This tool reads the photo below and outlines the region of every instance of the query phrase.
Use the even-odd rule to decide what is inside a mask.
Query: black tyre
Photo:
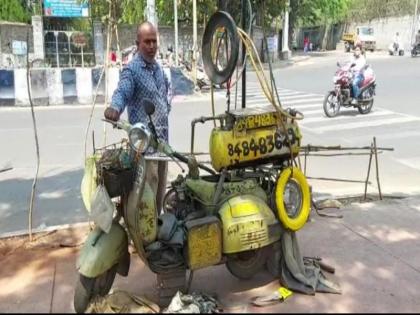
[[[399,56],[404,56],[404,50],[400,50],[399,52]]]
[[[372,98],[369,102],[365,103],[359,105],[358,108],[359,113],[364,114],[368,114],[371,110],[373,106],[374,101]]]
[[[239,253],[228,256],[226,264],[227,268],[231,274],[240,279],[251,279],[256,274],[261,271],[266,263],[268,255],[268,247],[264,247],[256,250],[252,250]]]
[[[114,281],[116,275],[117,269],[118,264],[96,278],[89,278],[79,274],[76,284],[74,296],[74,310],[78,313],[84,313],[88,307],[91,301],[97,296],[104,296],[109,293]]]
[[[175,215],[176,215],[176,211],[177,199],[177,194],[175,189],[173,188],[172,188],[168,190],[164,197],[163,202],[163,206],[162,213],[172,213]]]
[[[277,243],[273,244],[273,245],[272,249],[268,255],[266,263],[266,268],[269,273],[275,278],[276,278],[280,277],[281,273],[281,264],[282,252],[281,243],[279,240]]]
[[[239,54],[239,37],[237,31],[235,22],[229,14],[223,11],[218,11],[212,15],[207,25],[203,36],[202,53],[203,63],[205,71],[210,80],[215,84],[221,84],[226,82],[230,78],[236,67]],[[224,29],[223,36],[225,36],[228,47],[227,49],[229,52],[224,63],[225,63],[221,70],[218,65],[218,60],[213,60],[212,53],[214,49],[213,44],[214,44],[213,37],[220,29]],[[219,45],[217,48],[219,52]],[[219,40],[217,46],[221,40]]]
[[[324,100],[323,105],[324,112],[327,117],[335,117],[339,112],[340,106],[340,102],[336,95],[335,91],[331,91],[325,96]]]

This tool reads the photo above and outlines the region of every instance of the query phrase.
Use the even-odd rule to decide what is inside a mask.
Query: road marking
[[[301,110],[305,108],[318,108],[323,105],[321,104],[300,104],[296,106],[288,106],[288,104],[282,104],[283,109],[284,108],[291,107],[298,110]],[[251,106],[248,107],[263,107],[269,105],[271,105],[271,103],[265,102],[266,103],[254,104],[246,104]]]
[[[280,102],[283,104],[289,104],[287,105],[296,104],[309,104],[314,102],[318,102],[322,100],[323,99],[317,98],[304,99],[296,100],[284,101],[284,103],[280,97]],[[247,104],[252,104],[261,103],[261,100],[251,100],[247,101]]]
[[[279,93],[279,97],[281,98],[286,97],[305,97],[305,94],[303,94],[299,92],[294,92],[292,93]],[[256,94],[257,93],[253,94],[250,93],[246,95],[246,99],[252,98],[253,99],[262,99],[266,98],[265,94],[261,91],[260,93]],[[238,95],[238,99],[243,99],[241,98],[243,97]],[[274,94],[275,96],[276,98],[276,94]]]
[[[327,131],[338,130],[336,131],[358,129],[411,122],[420,121],[420,117],[413,116],[384,109],[376,106],[375,110],[368,114],[364,115],[358,113],[357,109],[350,108],[347,112],[353,112],[356,114],[351,116],[343,115],[330,119],[326,117],[323,111],[323,104],[320,102],[324,100],[324,95],[321,94],[307,93],[300,91],[278,89],[281,103],[283,108],[291,107],[300,111],[307,117],[300,122],[303,128],[307,129],[309,128],[311,132],[320,134]],[[248,107],[257,107],[270,105],[270,104],[260,88],[258,92],[250,96],[249,95],[246,103]],[[370,117],[383,117],[383,119],[371,121]],[[325,122],[329,125],[316,126],[316,123]],[[347,111],[341,111],[342,114]]]
[[[304,111],[303,112],[303,113],[305,116],[310,115],[322,113],[324,113],[323,109],[317,109],[319,110]]]
[[[336,124],[328,126],[319,127],[315,129],[310,129],[316,133],[323,133],[323,132],[336,130],[338,131],[364,128],[381,126],[386,125],[405,123],[409,122],[420,121],[420,118],[412,116],[413,117],[399,117],[386,120],[382,120],[368,121],[359,122],[343,124]]]
[[[420,170],[420,157],[411,157],[413,158],[398,159],[394,159],[398,162],[404,165],[414,169]]]
[[[391,115],[394,115],[395,113],[391,111],[387,111],[383,110],[381,111],[377,111],[370,113],[366,115],[350,116],[340,116],[332,118],[331,118],[324,116],[312,118],[304,119],[301,124],[305,124],[310,123],[325,121],[324,122],[328,121],[332,122],[346,120],[363,119],[370,119],[371,117]]]

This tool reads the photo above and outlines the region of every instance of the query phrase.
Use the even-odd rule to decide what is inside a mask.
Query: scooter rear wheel
[[[230,273],[236,277],[240,279],[250,279],[263,268],[266,263],[268,255],[269,254],[268,249],[270,245],[259,249],[242,252],[236,254],[230,255],[227,258],[226,266]]]
[[[116,275],[118,264],[116,264],[110,269],[101,275],[97,277],[93,278],[89,278],[79,274],[76,284],[74,298],[74,310],[78,313],[84,313],[88,307],[91,301],[97,296],[104,296],[109,293],[114,281]]]

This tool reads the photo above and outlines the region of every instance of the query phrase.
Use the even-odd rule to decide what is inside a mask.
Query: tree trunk
[[[325,31],[323,37],[321,48],[322,50],[326,50],[327,48],[328,39],[331,28],[331,25],[328,21],[325,26]]]
[[[289,23],[289,33],[288,31],[289,39],[288,37],[289,46],[290,48],[293,41],[293,34],[295,34],[297,21],[297,15],[298,5],[300,4],[299,1],[291,1],[290,4]]]

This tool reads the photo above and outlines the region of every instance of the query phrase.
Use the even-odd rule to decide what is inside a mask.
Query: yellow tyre
[[[296,231],[302,228],[306,223],[310,213],[311,205],[310,189],[305,176],[298,168],[291,167],[282,171],[276,182],[275,195],[275,200],[279,218],[285,228]]]

